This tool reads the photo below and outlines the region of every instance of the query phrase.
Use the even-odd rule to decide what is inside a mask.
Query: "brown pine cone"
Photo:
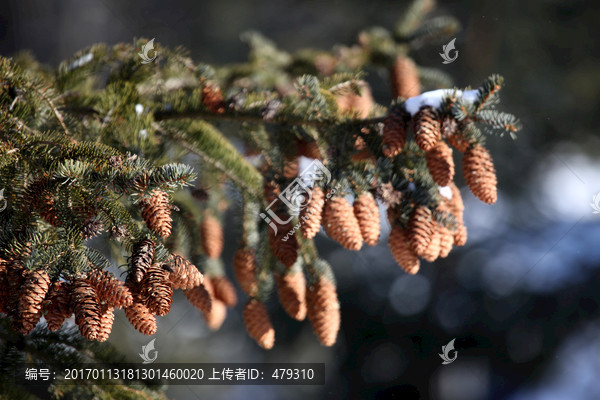
[[[46,320],[49,331],[56,331],[60,329],[65,320],[71,316],[73,312],[71,305],[71,291],[69,283],[65,281],[57,281],[52,284],[47,294],[45,302],[45,314],[44,316]]]
[[[204,251],[208,258],[218,259],[223,251],[224,239],[222,227],[220,221],[209,212],[207,210],[204,214],[204,218],[201,224],[201,244]]]
[[[422,258],[426,253],[427,248],[431,242],[434,230],[434,225],[431,211],[426,206],[417,206],[410,218],[408,224],[408,233],[411,248],[416,255]]]
[[[314,187],[311,192],[311,199],[308,205],[300,211],[299,219],[301,223],[301,231],[304,237],[310,239],[316,236],[321,226],[322,212],[325,201],[325,196],[323,190],[319,187]]]
[[[295,235],[293,223],[289,222],[284,224],[277,224],[278,231],[275,233],[272,228],[268,230],[268,237],[270,246],[273,253],[277,260],[285,266],[289,268],[294,264],[297,258],[298,250],[298,243]],[[278,213],[278,218],[285,222],[289,218],[288,214],[284,212]]]
[[[405,145],[407,133],[406,130],[406,124],[404,119],[400,113],[396,112],[393,112],[384,120],[382,142],[382,150],[385,157],[393,157],[400,153]]]
[[[188,289],[183,290],[186,297],[191,304],[204,313],[210,313],[212,306],[212,298],[203,283],[201,285]],[[208,280],[204,281],[207,282]]]
[[[148,270],[140,284],[140,295],[144,300],[149,312],[159,316],[164,316],[169,312],[172,302],[173,290],[169,278],[169,272],[167,271],[157,264],[153,264]]]
[[[462,221],[458,225],[457,229],[454,233],[454,245],[459,247],[465,245],[467,240],[467,231],[466,227]]]
[[[169,279],[174,289],[191,289],[202,284],[204,278],[195,265],[194,265],[185,258],[174,253],[171,257],[169,264],[171,266],[172,270],[169,275]]]
[[[366,244],[370,246],[376,246],[379,240],[380,230],[380,220],[379,209],[377,203],[370,192],[363,192],[354,202],[353,208],[354,210],[354,214],[358,222],[362,236]]]
[[[221,301],[216,299],[214,295],[214,289],[212,283],[210,279],[204,279],[204,286],[211,299],[211,306],[209,311],[203,311],[203,315],[206,321],[209,328],[214,331],[218,330],[222,325],[226,318],[227,312],[226,305]]]
[[[440,239],[440,247],[439,258],[446,258],[452,249],[454,241],[454,235],[449,229],[445,227],[440,225],[438,229],[439,229]]]
[[[139,244],[134,247],[131,259],[131,268],[129,273],[132,277],[134,282],[139,283],[141,281],[153,262],[154,254],[154,243],[148,239],[143,239]]]
[[[222,301],[227,307],[234,307],[237,303],[237,294],[234,286],[228,278],[224,276],[212,276],[210,278],[213,289],[214,297],[218,300]]]
[[[363,240],[359,225],[357,220],[353,213],[353,209],[349,202],[343,197],[336,196],[327,201],[324,207],[323,214],[323,226],[329,237],[338,242],[347,249],[354,250],[361,250]]]
[[[418,257],[411,248],[407,232],[399,225],[394,225],[389,235],[388,244],[391,250],[393,256],[396,261],[404,270],[407,274],[415,274],[419,271],[420,263]]]
[[[48,291],[50,284],[50,279],[47,272],[40,270],[26,272],[24,285],[22,286],[19,296],[19,311],[21,319],[20,328],[21,334],[29,334],[38,323],[42,315],[42,303]]]
[[[303,156],[309,158],[315,159],[322,160],[321,152],[316,141],[303,140],[299,140],[297,147],[297,156]]]
[[[424,151],[428,152],[436,145],[441,138],[441,126],[436,112],[431,106],[424,106],[415,114],[413,119],[414,123],[415,140],[416,140],[418,146]]]
[[[257,343],[261,347],[268,350],[273,347],[275,339],[275,332],[268,315],[267,310],[264,304],[255,298],[251,298],[247,303],[243,311],[243,315],[244,323],[249,334]]]
[[[487,204],[492,204],[496,202],[497,198],[497,180],[494,165],[491,156],[485,147],[479,144],[476,144],[468,149],[465,153],[463,159],[463,174],[467,184],[474,195]]]
[[[104,270],[93,269],[86,275],[89,282],[95,290],[99,300],[106,303],[111,307],[121,308],[130,306],[133,301],[132,295],[126,286],[109,272]]]
[[[96,337],[96,340],[100,342],[104,342],[108,339],[111,332],[114,320],[114,308],[107,305],[102,305],[100,312],[100,328]]]
[[[343,83],[340,85],[348,85],[347,87],[334,94],[337,103],[338,109],[341,113],[354,115],[358,118],[367,118],[374,104],[374,100],[371,91],[370,87],[367,82],[360,80],[354,82],[360,90],[360,94],[355,93],[350,86],[351,82]]]
[[[253,249],[241,248],[235,252],[233,263],[234,274],[238,283],[241,288],[247,295],[252,296],[255,294],[258,289],[256,274],[256,269],[254,253]]]
[[[460,191],[456,185],[452,181],[448,186],[451,188],[452,198],[447,202],[450,208],[450,212],[454,215],[460,215],[462,220],[464,209],[464,205]]]
[[[151,197],[141,200],[140,205],[142,212],[142,217],[146,222],[147,226],[153,231],[161,237],[166,238],[171,234],[172,227],[171,208],[168,194],[162,190],[156,189],[151,193]]]
[[[282,306],[288,315],[295,319],[300,321],[305,319],[307,310],[306,309],[306,301],[305,297],[306,289],[306,283],[304,275],[302,272],[291,272],[283,275],[277,275],[275,278],[279,299]]]
[[[437,224],[434,223],[434,227],[430,242],[425,251],[423,255],[422,254],[423,259],[429,262],[434,262],[439,256],[441,249],[440,245],[441,237],[438,229]]]
[[[214,83],[210,82],[206,82],[202,89],[202,105],[210,111],[214,113],[221,114],[225,112],[225,104],[223,96],[220,88]]]
[[[284,162],[283,170],[283,174],[285,178],[290,179],[294,178],[298,176],[299,169],[299,165],[298,158],[290,158],[292,159],[287,158]]]
[[[37,207],[39,211],[40,215],[45,221],[54,226],[60,226],[61,222],[56,213],[56,209],[55,202],[54,198],[51,193],[45,192],[39,200]]]
[[[156,333],[157,329],[157,325],[156,318],[148,309],[144,304],[135,301],[131,306],[124,309],[125,314],[128,320],[133,327],[141,333],[145,335],[152,335]]]
[[[411,58],[404,56],[398,56],[395,61],[390,73],[393,95],[395,98],[400,97],[407,99],[419,95],[421,91],[419,75],[417,68],[414,62]]]
[[[426,155],[427,166],[434,181],[441,186],[447,186],[453,179],[455,171],[454,162],[451,149],[444,141],[439,141]]]
[[[72,284],[71,302],[75,315],[75,321],[78,326],[81,333],[87,340],[95,340],[100,330],[100,307],[98,298],[94,289],[85,278],[76,278]]]
[[[336,342],[341,320],[340,313],[340,307],[335,286],[332,282],[322,275],[316,284],[309,287],[306,293],[307,307],[307,315],[313,327],[315,333],[321,343],[326,346],[332,346]]]

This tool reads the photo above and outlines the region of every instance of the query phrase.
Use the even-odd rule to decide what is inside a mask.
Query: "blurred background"
[[[435,14],[451,14],[464,24],[455,41],[459,56],[454,63],[442,65],[442,44],[424,46],[412,55],[419,65],[439,68],[453,76],[458,87],[477,86],[492,72],[505,76],[502,110],[517,114],[525,126],[516,139],[492,137],[486,142],[495,160],[500,192],[498,203],[492,207],[477,201],[463,185],[469,240],[466,247],[454,250],[447,259],[424,265],[417,276],[408,276],[395,264],[383,237],[379,246],[351,254],[322,235],[317,242],[321,255],[334,266],[341,304],[342,326],[337,344],[332,348],[320,347],[308,324],[289,319],[275,300],[268,304],[277,334],[275,349],[265,353],[246,334],[241,318],[241,302],[218,332],[210,332],[196,309],[178,292],[171,313],[160,319],[156,342],[160,362],[325,362],[327,383],[323,386],[172,386],[167,393],[175,399],[306,399],[438,399],[442,400],[525,399],[600,399],[600,290],[600,214],[593,214],[592,196],[600,191],[600,138],[598,134],[600,101],[599,1],[440,1]],[[360,30],[375,25],[391,28],[407,6],[406,1],[264,1],[220,1],[4,0],[0,3],[0,54],[7,56],[28,48],[42,62],[52,65],[93,43],[132,42],[134,37],[148,37],[168,46],[184,45],[195,60],[216,64],[243,61],[248,52],[238,35],[249,29],[258,30],[289,52],[306,47],[328,49],[337,43],[353,44]],[[110,341],[133,362],[148,339],[131,328],[120,310]],[[390,103],[385,71],[372,70],[367,77],[378,103]],[[459,355],[455,362],[444,366],[438,354],[452,338]],[[237,239],[231,229],[223,257],[231,274],[231,260]],[[228,225],[237,223],[230,214]]]

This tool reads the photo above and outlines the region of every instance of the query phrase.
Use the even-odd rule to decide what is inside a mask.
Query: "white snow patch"
[[[450,95],[454,94],[461,97],[465,102],[472,103],[476,101],[479,95],[479,90],[470,90],[466,91],[451,89],[439,89],[436,90],[425,92],[417,96],[407,99],[405,103],[406,111],[410,113],[413,117],[417,113],[419,109],[425,106],[430,106],[434,108],[439,108],[444,98]]]
[[[441,195],[447,199],[450,200],[452,199],[452,191],[450,187],[448,186],[444,186],[438,188],[440,195]]]

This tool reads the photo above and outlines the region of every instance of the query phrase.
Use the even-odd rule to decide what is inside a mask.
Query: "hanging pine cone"
[[[71,291],[69,283],[65,281],[57,281],[52,284],[47,294],[45,304],[45,317],[49,331],[56,331],[60,329],[65,320],[71,316],[73,312],[71,308]]]
[[[224,239],[222,227],[220,221],[209,212],[207,210],[204,214],[204,218],[201,225],[201,245],[208,258],[218,259],[223,251]]]
[[[131,259],[131,267],[130,274],[135,282],[140,283],[147,271],[150,267],[153,261],[154,255],[154,243],[149,239],[144,239],[136,246],[134,248]]]
[[[424,254],[422,255],[423,259],[429,262],[434,262],[439,256],[441,249],[440,245],[441,237],[438,229],[437,224],[434,223],[433,233],[432,234],[431,239],[429,244],[425,250]]]
[[[202,89],[202,105],[212,112],[215,113],[221,114],[225,112],[225,104],[223,96],[220,88],[215,84],[211,82],[206,82]]]
[[[415,274],[419,271],[420,263],[418,257],[411,248],[407,232],[399,225],[394,225],[390,233],[388,240],[388,244],[391,250],[393,256],[396,261],[404,270],[407,274]]]
[[[395,98],[401,97],[405,99],[419,95],[421,91],[419,76],[417,68],[413,60],[405,56],[398,56],[395,60],[394,64],[390,72],[392,88],[393,94]]]
[[[204,313],[210,313],[212,306],[212,301],[211,296],[204,285],[205,284],[200,285],[183,291],[188,301],[198,309]]]
[[[144,300],[149,312],[159,316],[164,316],[169,312],[172,302],[173,291],[169,279],[169,272],[165,270],[157,264],[153,264],[146,273],[140,285],[140,294]]]
[[[243,311],[243,315],[244,323],[249,334],[257,343],[261,347],[268,350],[273,347],[275,339],[275,332],[268,315],[267,310],[263,303],[253,297],[247,303]]]
[[[256,269],[254,253],[253,249],[243,248],[239,248],[234,255],[233,264],[234,274],[239,285],[246,294],[250,296],[254,295],[258,289],[256,274]]]
[[[306,283],[304,275],[302,272],[291,272],[283,275],[277,275],[275,278],[279,299],[282,306],[288,315],[295,319],[300,321],[305,319],[307,310],[306,307],[306,300],[305,296],[306,290]]]
[[[476,144],[468,149],[464,154],[463,163],[463,174],[467,184],[474,195],[487,204],[492,204],[496,202],[497,198],[497,180],[494,165],[491,156],[485,147],[479,144]]]
[[[321,343],[326,346],[332,346],[336,342],[341,320],[340,313],[340,307],[335,286],[332,282],[322,275],[317,283],[308,288],[306,293],[307,307],[307,315],[313,327],[315,333]]]
[[[294,178],[298,176],[299,169],[299,165],[298,158],[288,158],[284,161],[283,174],[286,179],[290,179]]]
[[[410,218],[408,224],[408,233],[411,248],[417,256],[423,257],[424,256],[433,236],[434,227],[431,210],[424,206],[417,206]]]
[[[301,231],[304,237],[310,239],[316,236],[321,226],[322,212],[325,201],[325,196],[323,190],[319,187],[314,187],[311,192],[311,199],[309,203],[305,208],[301,209],[299,219],[301,223]]]
[[[414,125],[415,139],[419,148],[427,152],[433,148],[441,138],[441,126],[436,112],[432,107],[426,106],[420,109],[414,116]]]
[[[19,311],[21,319],[20,328],[21,334],[29,334],[38,323],[42,315],[42,303],[48,291],[50,284],[50,278],[46,271],[39,270],[26,272],[25,281],[19,295]]]
[[[155,316],[151,313],[145,305],[140,302],[135,302],[134,298],[134,302],[131,306],[124,309],[125,314],[128,320],[133,327],[141,333],[145,335],[152,335],[156,333],[157,329],[157,324]]]
[[[273,253],[277,260],[285,266],[289,268],[294,264],[297,258],[298,250],[298,244],[294,231],[293,233],[294,227],[291,222],[283,224],[277,224],[278,231],[275,233],[272,228],[268,230],[268,237],[270,246]],[[289,219],[289,215],[285,212],[279,212],[278,217],[280,220],[285,221]]]
[[[40,215],[45,221],[54,226],[60,226],[61,222],[56,213],[55,201],[51,193],[45,192],[41,197],[37,205]]]
[[[366,244],[370,246],[376,246],[379,240],[380,230],[380,220],[379,209],[377,203],[373,197],[369,192],[363,192],[354,202],[353,208],[354,210],[354,214],[358,222],[362,236]]]
[[[237,294],[234,286],[228,278],[224,276],[212,276],[210,278],[213,289],[214,297],[218,300],[222,301],[227,307],[234,307],[237,303]]]
[[[100,327],[97,335],[96,340],[100,342],[104,342],[108,339],[111,332],[114,320],[114,308],[106,305],[103,305],[100,310]]]
[[[84,222],[80,229],[81,236],[85,239],[89,239],[97,236],[101,234],[103,230],[103,225],[101,220],[93,218]]]
[[[451,199],[447,203],[450,209],[450,211],[454,216],[460,215],[461,219],[464,211],[464,203],[460,191],[456,185],[452,181],[448,186],[450,187],[452,195]]]
[[[72,292],[71,296],[72,308],[75,314],[75,321],[78,326],[81,333],[87,340],[95,340],[100,329],[100,305],[95,291],[85,278],[76,278],[72,284]]]
[[[406,142],[406,123],[402,115],[398,112],[393,112],[384,120],[382,142],[382,148],[384,156],[389,157],[393,157],[401,152]]]
[[[297,147],[297,156],[303,156],[309,158],[315,159],[322,160],[321,152],[316,141],[303,140],[299,140]]]
[[[374,101],[370,87],[367,82],[361,80],[353,82],[349,81],[341,84],[338,87],[344,86],[340,90],[335,92],[334,96],[336,100],[339,111],[344,114],[350,114],[358,118],[367,118],[374,104]],[[360,92],[361,93],[356,93],[352,86],[352,85],[356,85]]]
[[[133,301],[132,295],[127,287],[109,272],[104,270],[93,269],[86,275],[89,282],[95,290],[99,300],[107,304],[111,307],[121,308],[130,306]]]
[[[171,234],[172,227],[171,208],[168,194],[162,190],[156,189],[151,192],[151,197],[141,200],[140,205],[142,212],[142,217],[146,222],[147,226],[153,231],[161,237],[166,238]]]
[[[196,266],[180,255],[173,254],[169,264],[172,270],[169,275],[169,279],[174,289],[191,289],[202,284],[204,278]]]
[[[454,234],[454,245],[459,247],[465,245],[467,240],[467,231],[466,227],[462,221],[458,224],[458,226]]]
[[[206,321],[209,328],[214,331],[218,330],[222,325],[226,318],[227,312],[226,305],[221,301],[216,299],[214,295],[214,289],[210,279],[204,279],[204,286],[209,295],[211,300],[211,304],[210,311],[203,311],[203,315]]]
[[[438,226],[440,238],[440,247],[439,258],[446,258],[452,249],[454,240],[454,235],[449,229],[444,226]]]
[[[454,162],[451,149],[444,141],[439,141],[426,155],[427,166],[434,181],[441,186],[447,186],[453,179],[455,171]]]
[[[343,197],[336,196],[326,202],[323,212],[323,226],[329,237],[338,242],[347,249],[354,250],[361,250],[363,240],[358,222],[354,215],[352,205]]]

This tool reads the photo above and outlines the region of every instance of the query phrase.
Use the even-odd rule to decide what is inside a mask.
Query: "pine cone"
[[[144,239],[136,246],[134,248],[131,259],[132,264],[131,266],[130,275],[132,275],[134,282],[140,283],[147,271],[150,267],[153,261],[154,255],[154,243],[148,239]]]
[[[20,293],[22,287],[25,283],[26,271],[19,261],[14,260],[8,262],[6,273],[6,284],[7,290],[3,297],[5,296],[5,307],[7,315],[11,317],[13,321],[13,327],[17,330],[21,330],[21,322],[19,302],[19,296],[14,294]]]
[[[239,285],[246,294],[250,296],[254,295],[258,289],[256,274],[256,269],[254,253],[253,249],[241,248],[235,252],[233,263],[234,274]]]
[[[237,294],[235,288],[231,282],[227,277],[223,276],[213,276],[210,278],[214,293],[214,297],[218,300],[222,301],[227,307],[234,307],[237,303]]]
[[[451,149],[444,141],[439,141],[426,155],[427,166],[434,181],[441,186],[447,186],[453,179],[455,171],[454,162]]]
[[[164,316],[169,312],[172,302],[173,291],[169,279],[169,272],[165,270],[157,264],[153,264],[148,270],[140,284],[140,294],[144,300],[149,312],[159,316]]]
[[[125,314],[128,320],[133,327],[141,333],[145,335],[152,335],[156,333],[157,329],[157,324],[155,316],[152,314],[144,304],[138,302],[134,302],[131,306],[124,309]]]
[[[438,229],[439,229],[440,241],[440,247],[439,258],[446,258],[452,249],[454,240],[454,235],[449,229],[445,227],[440,225]]]
[[[132,295],[127,287],[109,272],[104,270],[93,269],[87,274],[87,279],[94,289],[100,301],[104,302],[111,307],[123,308],[131,305],[133,301]]]
[[[382,142],[382,148],[384,156],[389,157],[393,157],[400,153],[405,145],[407,132],[406,131],[406,124],[404,119],[400,113],[396,112],[393,112],[384,120]]]
[[[200,286],[203,282],[204,278],[195,265],[194,265],[185,258],[177,254],[173,254],[169,265],[171,266],[172,270],[169,275],[169,279],[174,289],[181,289],[185,290]]]
[[[114,308],[106,305],[101,307],[100,314],[100,328],[96,337],[96,340],[100,342],[104,342],[108,339],[111,332],[114,320]]]
[[[407,232],[399,225],[393,226],[389,236],[388,243],[393,256],[396,261],[404,270],[407,274],[416,274],[419,270],[420,266],[420,262],[417,256],[411,248]]]
[[[323,276],[321,276],[316,284],[308,288],[306,293],[307,307],[307,315],[313,327],[315,333],[321,343],[326,346],[331,346],[335,344],[340,326],[341,319],[340,314],[340,307],[335,286],[332,282]]]
[[[282,306],[289,316],[300,321],[305,319],[307,310],[306,309],[306,301],[305,297],[306,289],[306,283],[304,275],[302,272],[291,272],[284,275],[279,275],[275,277],[279,299]]]
[[[283,174],[286,179],[290,179],[294,178],[298,176],[299,169],[299,165],[298,158],[294,158],[290,159],[289,158],[284,161]]]
[[[94,218],[92,218],[83,223],[80,229],[81,236],[85,239],[89,239],[93,237],[97,236],[101,234],[103,230],[103,225],[101,220]]]
[[[353,89],[350,87],[351,81],[340,85],[349,85],[345,89],[334,94],[337,103],[338,109],[341,113],[352,114],[359,118],[367,118],[374,104],[374,100],[371,91],[370,87],[367,82],[361,80],[353,82],[360,90],[360,94],[355,93]]]
[[[353,207],[355,216],[358,222],[362,236],[366,244],[370,246],[376,246],[379,240],[380,228],[380,220],[379,209],[377,203],[373,197],[369,192],[363,192],[355,201]]]
[[[467,240],[467,231],[466,227],[462,221],[461,222],[454,233],[454,245],[459,247],[465,245]]]
[[[207,82],[202,89],[202,105],[206,107],[209,110],[214,113],[221,114],[225,112],[225,104],[223,96],[220,88],[215,84],[211,82]]]
[[[290,234],[294,229],[294,227],[291,222],[282,225],[278,224],[278,230],[276,234],[272,229],[268,229],[268,237],[270,246],[274,255],[280,263],[289,268],[294,264],[297,258],[298,248],[298,243],[294,232]],[[282,221],[286,221],[290,217],[286,212],[281,212],[277,215]]]
[[[496,202],[497,198],[497,180],[493,161],[488,151],[481,145],[478,144],[471,147],[465,152],[463,160],[463,174],[470,189],[474,195],[487,204],[492,204]]]
[[[188,301],[198,309],[204,313],[210,313],[212,306],[212,301],[211,296],[204,285],[205,284],[200,285],[183,291]]]
[[[398,56],[395,61],[392,69],[390,73],[393,95],[395,98],[402,97],[405,99],[419,95],[421,91],[418,70],[413,60],[405,56]]]
[[[26,272],[24,285],[21,289],[19,296],[19,312],[21,317],[20,330],[21,334],[29,334],[38,323],[42,315],[42,303],[48,291],[50,284],[50,279],[48,273],[40,270]]]
[[[268,350],[273,347],[275,339],[275,332],[269,318],[266,308],[263,303],[253,297],[247,303],[243,311],[243,315],[244,323],[249,334],[257,343],[261,347]]]
[[[463,213],[464,209],[464,205],[460,191],[456,185],[452,181],[448,186],[451,188],[452,198],[448,202],[449,207],[452,214],[456,216],[460,214],[461,220]]]
[[[222,227],[220,221],[208,212],[205,212],[201,227],[201,245],[208,258],[218,259],[223,251],[224,240]]]
[[[162,190],[156,189],[151,193],[151,197],[141,200],[140,205],[142,212],[142,217],[146,222],[147,226],[153,231],[161,237],[166,238],[171,234],[172,227],[171,208],[168,194]]]
[[[65,320],[71,316],[73,312],[71,305],[71,290],[68,282],[64,281],[57,281],[52,284],[47,294],[45,304],[45,317],[49,331],[56,331],[60,329]]]
[[[440,244],[441,240],[441,236],[438,229],[437,224],[434,223],[433,233],[432,234],[431,239],[429,244],[425,250],[424,254],[422,255],[423,259],[429,262],[434,262],[439,256],[441,249]]]
[[[431,211],[426,206],[417,206],[410,218],[408,224],[408,233],[411,248],[416,255],[422,257],[426,254],[427,248],[431,242],[434,229],[434,225]]]
[[[316,236],[321,226],[322,212],[325,201],[325,196],[323,190],[319,187],[314,187],[311,192],[311,199],[309,203],[305,208],[301,209],[299,219],[301,223],[301,231],[304,237],[310,239]]]
[[[218,330],[222,325],[225,319],[227,314],[226,305],[221,301],[216,299],[214,295],[214,289],[210,279],[205,279],[204,286],[211,299],[211,304],[210,311],[203,311],[203,315],[206,321],[209,328],[214,331]]]
[[[317,141],[300,140],[299,139],[297,147],[297,156],[303,156],[309,158],[315,159],[322,160],[321,152],[316,142]]]
[[[87,340],[95,340],[100,330],[100,305],[95,291],[88,281],[83,278],[76,278],[72,284],[72,294],[71,296],[72,308],[75,314],[75,321],[78,326],[81,333]]]
[[[361,250],[363,240],[358,222],[354,215],[352,207],[348,201],[343,197],[333,197],[325,204],[323,212],[323,225],[326,232],[330,238],[337,241],[346,248],[352,250]]]
[[[420,109],[415,115],[413,120],[414,124],[415,139],[419,148],[427,152],[433,148],[441,138],[441,126],[436,112],[432,107],[426,106]]]
[[[40,215],[45,221],[54,226],[60,226],[61,222],[56,213],[55,201],[51,193],[47,192],[41,196],[37,205]]]

